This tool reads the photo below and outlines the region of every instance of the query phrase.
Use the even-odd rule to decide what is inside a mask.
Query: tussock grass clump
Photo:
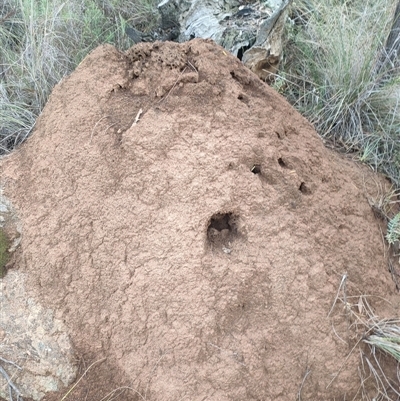
[[[400,212],[393,217],[393,218],[389,220],[387,227],[386,239],[390,245],[394,244],[397,240],[398,242],[400,238]]]
[[[156,22],[155,0],[139,0],[128,2],[121,0],[72,0],[67,2],[60,0],[2,0],[0,6],[0,155],[7,153],[20,143],[28,136],[44,106],[53,87],[65,76],[71,73],[88,52],[101,43],[110,43],[121,49],[126,49],[133,44],[124,32],[127,25],[133,25],[142,30],[151,29]]]
[[[298,0],[293,5],[293,23],[287,31],[288,40],[285,49],[285,56],[282,75],[277,78],[277,85],[290,102],[307,118],[312,122],[320,135],[351,152],[357,152],[359,159],[384,172],[399,188],[400,184],[400,72],[391,62],[385,51],[385,44],[391,28],[397,0],[380,1],[364,0]]]
[[[400,399],[400,371],[399,367],[400,359],[400,320],[396,319],[379,319],[375,316],[370,316],[366,326],[368,330],[362,341],[370,346],[370,357],[364,354],[364,359],[368,368],[370,377],[374,380],[378,395],[377,399],[396,400]],[[382,353],[393,359],[394,365],[388,364],[382,357]]]
[[[400,362],[400,321],[396,320],[386,320],[372,326],[372,334],[366,337],[365,342],[385,352],[399,362]]]
[[[346,291],[346,283],[347,276],[345,275],[342,280],[335,300],[329,315],[330,315],[338,299],[344,305],[343,311],[349,324],[348,329],[349,339],[350,351],[342,367],[334,376],[333,381],[339,378],[340,372],[352,353],[359,352],[361,357],[359,370],[360,388],[354,399],[398,401],[400,397],[400,322],[399,318],[389,319],[381,319],[375,313],[368,300],[370,296],[363,295],[359,296],[347,296]],[[338,295],[343,290],[343,296]],[[375,394],[371,399],[371,393]]]

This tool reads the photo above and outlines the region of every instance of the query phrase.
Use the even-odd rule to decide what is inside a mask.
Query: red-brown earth
[[[98,401],[120,386],[130,387],[114,399],[125,400],[216,400],[221,401],[296,400],[301,387],[301,400],[339,400],[360,399],[360,345],[351,352],[358,339],[339,299],[328,318],[337,293],[342,299],[344,290],[349,302],[357,303],[359,295],[366,295],[377,316],[389,317],[398,312],[399,298],[387,267],[380,224],[367,200],[380,197],[385,181],[373,172],[324,147],[312,126],[272,89],[261,82],[235,58],[210,41],[196,40],[182,44],[170,43],[138,44],[124,54],[109,45],[95,49],[75,71],[55,88],[29,140],[0,164],[5,194],[13,204],[23,227],[21,243],[13,258],[13,267],[26,274],[29,295],[50,310],[67,326],[81,374],[91,363],[98,361],[65,399]],[[45,400],[60,400],[68,388],[46,396]],[[373,383],[366,383],[365,391],[374,397]],[[345,274],[346,286],[338,290]]]

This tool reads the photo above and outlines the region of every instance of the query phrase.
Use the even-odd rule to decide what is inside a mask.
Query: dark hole
[[[214,215],[211,219],[209,226],[209,228],[213,228],[219,231],[223,230],[224,229],[231,229],[230,221],[231,215],[231,213],[221,214],[223,213],[219,213]]]
[[[278,161],[279,165],[283,168],[287,167],[286,166],[286,164],[281,157],[280,159],[279,157]]]
[[[261,172],[261,165],[253,165],[252,169],[251,167],[251,172],[255,174],[260,174]]]
[[[208,227],[207,232],[208,239],[213,243],[219,236],[224,237],[232,235],[237,233],[237,227],[236,225],[237,217],[231,213],[217,213],[212,216],[209,223]]]
[[[251,46],[249,44],[248,46],[244,46],[239,49],[237,55],[238,59],[242,61],[243,55]]]
[[[237,217],[231,213],[217,213],[212,216],[209,223],[207,231],[207,238],[209,243],[213,246],[217,245],[226,244],[233,240],[237,235]]]
[[[299,185],[299,190],[304,194],[310,194],[311,192],[308,186],[307,186],[305,182],[301,182],[300,187]]]
[[[245,94],[241,93],[240,93],[237,98],[242,102],[246,104],[247,106],[249,102],[249,100],[248,98]]]

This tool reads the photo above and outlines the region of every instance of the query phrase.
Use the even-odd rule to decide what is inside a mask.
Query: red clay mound
[[[139,44],[124,54],[107,45],[99,48],[86,58],[72,75],[56,87],[29,141],[2,163],[6,194],[16,207],[24,227],[17,265],[27,275],[29,294],[55,313],[69,329],[77,357],[89,358],[88,363],[107,358],[92,369],[68,399],[99,400],[119,385],[130,386],[119,399],[172,401],[183,400],[295,400],[308,367],[311,371],[302,388],[302,400],[352,399],[360,388],[358,350],[345,360],[354,344],[349,337],[348,320],[338,305],[327,318],[345,272],[347,295],[369,294],[372,306],[380,313],[385,312],[377,296],[391,298],[395,287],[386,268],[379,225],[365,195],[376,189],[371,173],[326,150],[311,126],[288,103],[221,48],[209,41],[196,40],[183,44],[167,43]]]

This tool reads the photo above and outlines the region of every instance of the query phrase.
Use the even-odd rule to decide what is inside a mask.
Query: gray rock
[[[73,382],[77,373],[77,367],[74,362],[74,357],[66,327],[62,322],[54,317],[54,311],[42,307],[38,301],[28,296],[25,289],[25,275],[17,270],[10,269],[6,275],[0,281],[0,397],[10,399],[9,390],[11,380],[13,400],[20,400],[18,396],[29,397],[37,401],[42,399],[47,392],[60,390]],[[12,253],[17,249],[22,237],[22,227],[11,203],[4,195],[0,186],[0,229],[4,229],[10,237],[10,247],[8,251]]]

